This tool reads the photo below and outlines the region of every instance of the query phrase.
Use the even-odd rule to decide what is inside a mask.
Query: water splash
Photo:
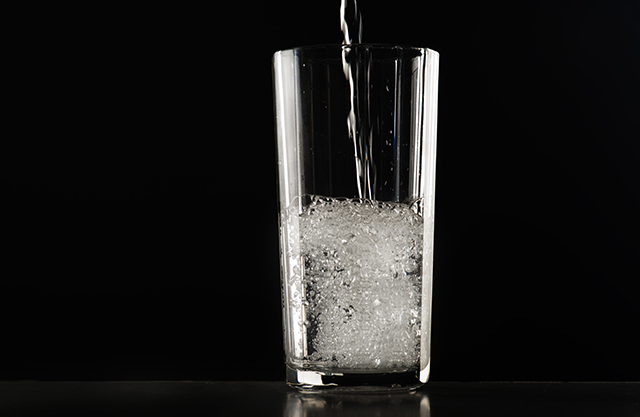
[[[296,207],[290,213],[299,223],[301,233],[293,238],[300,244],[301,273],[298,277],[304,290],[299,296],[306,301],[301,308],[305,329],[300,335],[307,338],[297,342],[307,349],[307,358],[317,366],[348,369],[407,370],[415,366],[419,359],[420,347],[423,241],[423,219],[407,204],[378,202],[310,196],[312,202],[299,215]]]

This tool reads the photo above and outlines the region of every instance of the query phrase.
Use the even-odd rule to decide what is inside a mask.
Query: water
[[[353,142],[356,177],[359,198],[375,199],[376,179],[375,165],[373,161],[372,146],[373,142],[371,116],[369,95],[370,57],[369,51],[365,49],[359,50],[354,50],[350,48],[343,48],[342,55],[343,72],[348,82],[350,90],[350,107],[347,119],[347,127],[350,138]],[[350,45],[362,42],[362,16],[355,0],[342,0],[340,11],[340,25],[343,35],[343,45]]]
[[[376,170],[372,154],[373,140],[369,94],[370,55],[368,50],[344,47],[342,51],[342,67],[349,86],[349,111],[346,123],[350,139],[353,143],[355,168],[359,199],[338,199],[311,195],[311,202],[299,213],[293,206],[288,219],[289,224],[297,223],[299,233],[292,237],[291,247],[299,247],[299,272],[292,287],[297,289],[301,308],[294,315],[301,323],[295,343],[302,354],[305,369],[382,372],[405,371],[415,367],[419,359],[420,338],[423,220],[410,205],[375,202]],[[362,43],[362,16],[355,0],[341,0],[340,25],[343,35],[343,46]]]
[[[340,24],[343,35],[343,44],[362,43],[362,16],[355,0],[342,0],[340,10]]]
[[[422,304],[423,269],[431,255],[431,244],[427,245],[423,254],[424,224],[420,200],[407,204],[376,201],[376,167],[373,156],[373,127],[376,123],[370,110],[370,85],[371,53],[369,48],[352,48],[345,46],[342,50],[342,69],[349,86],[349,111],[345,121],[349,139],[352,143],[359,198],[334,198],[307,195],[296,198],[282,214],[282,264],[287,278],[284,282],[283,294],[286,298],[285,321],[288,327],[285,340],[290,367],[304,374],[308,371],[334,375],[361,373],[372,375],[411,373],[413,379],[421,360],[422,321],[427,321]],[[344,46],[362,43],[362,18],[355,0],[342,0],[340,14]],[[290,380],[314,385],[323,383],[317,374],[312,381],[297,375]]]
[[[419,360],[420,341],[423,220],[416,212],[415,206],[397,203],[387,203],[356,199],[336,199],[313,196],[300,215],[294,208],[288,214],[287,223],[298,223],[299,235],[289,235],[289,246],[299,248],[299,253],[291,254],[300,258],[299,273],[292,276],[291,286],[299,291],[300,310],[293,314],[302,322],[294,344],[301,348],[305,367],[315,369],[343,369],[351,371],[400,371],[414,368]]]

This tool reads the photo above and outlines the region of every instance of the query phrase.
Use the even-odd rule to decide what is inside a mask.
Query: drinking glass
[[[279,51],[274,54],[273,63],[279,195],[281,275],[286,380],[289,385],[307,391],[413,389],[428,381],[430,366],[430,345],[438,71],[439,53],[429,49],[394,45],[355,44],[303,47]]]

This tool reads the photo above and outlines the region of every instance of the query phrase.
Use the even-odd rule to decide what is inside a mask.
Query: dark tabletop
[[[142,415],[165,416],[277,416],[290,417],[343,416],[392,417],[411,416],[421,417],[474,416],[617,416],[640,417],[640,382],[605,383],[507,382],[464,383],[450,382],[432,382],[414,392],[383,394],[302,394],[285,386],[283,382],[45,382],[20,381],[16,382],[0,382],[0,416],[117,416]]]

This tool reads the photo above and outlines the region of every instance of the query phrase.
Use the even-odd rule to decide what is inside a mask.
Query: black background
[[[1,145],[0,379],[93,380],[283,379],[279,282],[276,174],[270,58],[276,50],[309,44],[340,43],[339,2],[260,2],[251,0],[212,7],[113,6],[65,9],[34,6],[6,14],[12,23],[3,65],[11,73],[2,80],[6,90]],[[365,41],[430,47],[440,53],[440,73],[432,357],[432,380],[640,380],[638,282],[640,275],[640,2],[632,1],[421,2],[397,0],[389,4],[362,2]]]

